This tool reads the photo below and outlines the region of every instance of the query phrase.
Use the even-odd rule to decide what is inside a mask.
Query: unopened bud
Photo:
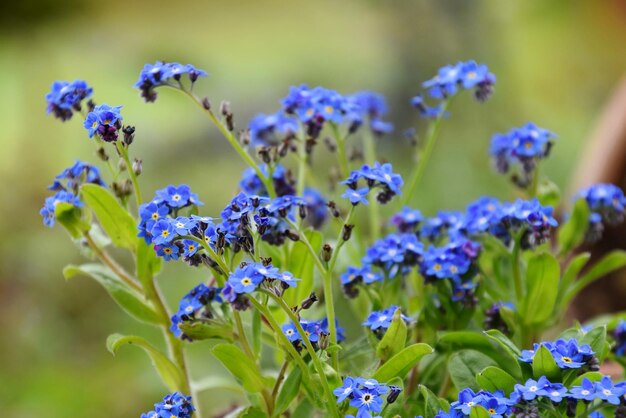
[[[105,162],[109,160],[109,156],[108,155],[103,147],[101,147],[97,150],[97,154],[100,159]]]
[[[131,126],[126,126],[123,128],[124,138],[124,143],[127,145],[133,144],[132,143],[134,139],[135,127]]]
[[[318,342],[318,346],[321,350],[325,350],[328,348],[330,340],[329,335],[328,333],[322,331],[319,335]]]
[[[125,162],[121,157],[118,162],[118,167],[120,171],[125,171],[127,168],[127,166]]]
[[[135,158],[134,160],[132,169],[136,176],[139,176],[142,172],[142,160]]]
[[[286,231],[286,236],[291,240],[295,242],[300,240],[300,238],[298,234],[292,231]]]
[[[389,387],[390,394],[387,397],[387,403],[390,404],[394,403],[396,401],[402,390],[400,387],[391,385]]]
[[[322,257],[325,262],[329,262],[332,257],[333,249],[330,244],[324,244],[322,248]]]
[[[310,308],[318,299],[315,293],[313,292],[312,292],[307,299],[304,300],[301,304],[301,308],[304,310],[306,310]]]
[[[333,216],[333,217],[337,218],[341,216],[340,212],[339,211],[336,206],[336,203],[333,201],[329,201],[327,204],[327,205],[331,212]]]
[[[209,110],[211,109],[211,104],[207,96],[202,99],[202,107],[203,105],[204,109]]]
[[[351,237],[352,231],[355,225],[353,225],[345,224],[343,228],[342,237],[343,241],[348,241]]]

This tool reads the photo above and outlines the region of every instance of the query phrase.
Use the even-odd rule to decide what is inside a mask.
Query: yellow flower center
[[[435,264],[433,268],[436,271],[440,271],[442,268],[443,267],[439,264]]]
[[[169,255],[170,253],[171,255],[172,251],[170,248],[165,248],[164,251],[164,253]]]
[[[151,218],[154,220],[158,220],[159,218],[159,214],[155,212],[155,213],[152,214]]]
[[[466,77],[471,80],[477,77],[477,73],[473,71],[472,71],[468,73]]]
[[[250,278],[246,277],[241,280],[241,284],[242,284],[246,286],[251,284],[252,282]]]

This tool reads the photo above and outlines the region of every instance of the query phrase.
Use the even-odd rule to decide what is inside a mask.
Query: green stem
[[[127,167],[126,167],[133,186],[137,206],[137,210],[139,210],[139,207],[143,202],[140,189],[137,177],[133,169],[128,153],[128,149],[124,145],[121,140],[116,141],[116,146],[121,156],[125,162]]]
[[[346,152],[345,145],[345,138],[341,136],[338,126],[334,123],[331,123],[330,125],[333,132],[333,135],[336,141],[338,161],[340,166],[340,170],[341,174],[344,179],[349,176],[349,164]]]
[[[530,196],[530,198],[534,198],[538,196],[539,178],[539,164],[537,164],[533,173],[533,177],[528,192]]]
[[[340,250],[345,243],[343,239],[343,232],[344,226],[350,223],[354,214],[355,206],[351,206],[350,210],[339,233],[337,240],[336,248],[334,249],[323,279],[324,298],[329,326],[330,340],[331,344],[336,345],[337,343],[337,336],[333,292],[333,272]],[[332,364],[335,370],[339,370],[338,359],[338,354],[334,349],[331,353],[331,358]]]
[[[427,132],[425,145],[423,151],[418,148],[418,159],[416,164],[405,189],[405,193],[402,202],[402,206],[409,204],[416,188],[424,174],[427,163],[430,158],[440,129],[441,121],[443,120],[446,109],[448,107],[448,103],[445,99],[441,104],[441,112],[437,118],[430,124]]]
[[[338,413],[335,402],[333,402],[334,396],[330,387],[321,361],[300,323],[299,319],[296,315],[285,302],[284,300],[273,293],[265,290],[260,291],[266,294],[278,304],[281,309],[285,312],[296,328],[313,362],[313,364],[320,378],[323,388],[326,393],[328,404],[333,405],[332,411],[336,417]]]
[[[379,205],[373,202],[368,205],[369,214],[370,230],[371,239],[374,241],[378,239],[380,235],[380,218]],[[376,162],[375,139],[370,129],[367,129],[364,135],[363,140],[365,160],[367,164],[372,165]]]
[[[120,278],[125,283],[135,291],[142,293],[142,288],[138,281],[135,279],[128,273],[103,249],[98,246],[88,232],[84,232],[84,236],[88,245],[96,256]]]
[[[279,389],[284,379],[285,375],[289,362],[285,360],[282,365],[278,375],[274,386],[272,392],[272,397],[275,403],[275,401],[277,397]]]
[[[325,274],[327,273],[326,269],[323,264],[319,257],[319,256],[306,236],[304,232],[301,227],[292,221],[286,216],[285,220],[289,225],[289,226],[297,231],[299,236],[299,241],[303,243],[307,248],[321,274]]]
[[[296,196],[303,196],[305,185],[307,165],[306,141],[303,135],[301,138],[301,142],[298,149],[298,174],[296,192]]]

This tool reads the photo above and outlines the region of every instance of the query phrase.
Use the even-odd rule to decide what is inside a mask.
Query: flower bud
[[[133,144],[132,143],[134,139],[135,127],[131,126],[126,126],[123,128],[124,138],[124,143],[127,145]]]
[[[211,109],[211,104],[207,96],[202,99],[202,105],[204,109],[209,110]]]
[[[390,392],[388,396],[387,397],[387,403],[390,404],[394,403],[396,401],[402,390],[400,387],[391,385],[389,387]]]
[[[332,257],[333,249],[330,244],[324,244],[322,248],[322,257],[325,262],[329,262]]]
[[[345,224],[343,228],[342,235],[343,242],[344,241],[348,241],[351,237],[352,231],[355,225],[354,224],[350,225],[349,224]]]
[[[134,160],[132,169],[136,176],[139,176],[142,172],[142,160],[135,158]]]
[[[304,310],[306,310],[310,308],[318,299],[315,293],[313,292],[312,291],[308,298],[304,300],[301,304],[301,308]]]
[[[97,155],[101,160],[106,162],[107,161],[109,160],[109,156],[108,155],[103,147],[100,147],[97,151]]]

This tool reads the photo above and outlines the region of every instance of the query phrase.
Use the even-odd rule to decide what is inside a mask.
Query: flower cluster
[[[249,123],[250,144],[255,147],[260,146],[274,146],[288,142],[295,137],[299,129],[298,120],[285,114],[281,111],[269,115],[261,114],[256,115]]]
[[[84,80],[75,80],[71,82],[63,81],[57,81],[53,82],[50,92],[46,94],[47,110],[48,114],[52,113],[56,117],[64,121],[69,120],[72,116],[74,111],[82,111],[81,102],[91,97],[93,90]]]
[[[362,324],[372,330],[378,338],[382,338],[386,331],[390,326],[396,312],[400,307],[392,304],[389,308],[378,311],[374,311],[369,314],[367,318]],[[406,316],[400,313],[400,317],[403,321],[407,323],[411,320]]]
[[[378,382],[374,379],[367,379],[360,377],[352,377],[348,376],[343,379],[343,385],[333,390],[333,392],[337,399],[337,403],[341,403],[348,400],[351,407],[357,408],[357,417],[367,418],[371,418],[373,413],[381,413],[384,401],[382,395],[388,394],[387,399],[387,403],[393,403],[401,392],[400,388],[393,386],[387,386]]]
[[[191,402],[191,396],[186,396],[178,392],[173,393],[165,396],[161,402],[154,404],[154,410],[142,414],[140,418],[191,418],[195,409]]]
[[[204,284],[199,284],[189,292],[181,299],[178,310],[171,318],[171,324],[170,329],[175,336],[185,338],[179,327],[179,324],[196,319],[196,315],[201,313],[201,317],[210,319],[214,317],[214,313],[211,308],[210,302],[223,303],[220,294],[222,289],[213,287],[209,287]]]
[[[522,188],[528,187],[533,180],[533,175],[535,167],[538,161],[548,156],[553,145],[553,141],[556,135],[549,131],[539,127],[532,123],[528,123],[520,128],[514,128],[506,134],[496,134],[492,137],[490,152],[494,159],[497,170],[504,174],[508,173],[512,167],[518,167],[517,172],[513,174],[512,179],[515,184]]]
[[[305,337],[310,341],[314,348],[326,348],[328,344],[330,335],[328,318],[323,319],[318,321],[314,320],[306,320],[300,319],[300,324],[305,333]],[[283,325],[282,330],[284,334],[288,339],[296,348],[300,348],[303,341],[302,337],[298,331],[297,327],[291,322]],[[337,336],[337,343],[345,340],[344,330],[339,325],[337,321],[335,321]]]
[[[272,183],[276,192],[277,196],[292,195],[296,193],[295,186],[294,188],[295,182],[289,169],[285,169],[281,164],[277,164],[273,167],[272,176]],[[239,185],[242,191],[248,195],[255,195],[268,197],[268,193],[263,183],[253,168],[247,168],[244,172]],[[259,168],[265,176],[269,176],[268,166],[266,164],[262,164]]]
[[[247,298],[243,295],[251,293],[257,289],[259,285],[263,285],[267,289],[275,293],[280,296],[284,290],[290,287],[296,287],[299,279],[295,278],[290,272],[285,271],[281,272],[270,264],[266,264],[254,262],[252,263],[242,263],[241,266],[231,273],[222,291],[222,296],[236,308],[246,309],[248,305]]]
[[[404,207],[402,210],[391,217],[390,222],[393,225],[397,228],[399,232],[404,233],[411,232],[415,232],[420,224],[424,218],[419,210],[408,207]]]
[[[604,376],[600,381],[593,382],[584,376],[580,385],[575,385],[569,388],[560,383],[552,383],[543,375],[537,380],[529,379],[523,384],[515,384],[513,392],[507,398],[501,390],[493,393],[486,391],[475,392],[471,389],[467,388],[459,392],[457,401],[450,403],[450,412],[440,411],[436,418],[458,418],[469,417],[473,409],[479,406],[484,408],[488,413],[490,417],[498,418],[505,417],[532,416],[539,417],[542,410],[553,409],[556,404],[565,403],[567,411],[575,411],[578,401],[582,401],[588,404],[596,400],[600,401],[598,407],[603,404],[618,405],[624,400],[623,396],[626,392],[626,381],[614,384],[608,376]],[[604,417],[598,413],[592,413],[588,417]]]
[[[113,107],[103,103],[102,105],[96,106],[87,116],[84,122],[84,126],[91,139],[95,133],[103,140],[107,142],[112,142],[118,139],[119,130],[122,128],[122,118],[120,110],[123,106],[117,106]]]
[[[382,119],[387,112],[387,107],[385,99],[381,94],[369,91],[361,91],[349,96],[348,100],[354,104],[353,111],[351,115],[352,130],[356,129],[357,125],[361,125],[365,121],[369,121],[369,127],[374,133],[379,135],[392,132],[393,130],[393,124],[387,122]]]
[[[140,74],[139,79],[133,86],[138,88],[146,102],[155,102],[157,95],[154,89],[160,86],[171,86],[177,88],[181,86],[181,82],[182,76],[186,74],[192,84],[201,76],[207,76],[206,72],[196,68],[190,64],[182,64],[174,62],[168,63],[158,61],[153,64],[145,64]]]
[[[590,210],[589,223],[586,239],[589,242],[597,241],[602,235],[605,224],[610,225],[616,225],[623,222],[626,208],[626,198],[622,190],[618,187],[612,184],[595,184],[578,192],[575,198],[581,199],[585,200]]]
[[[431,79],[424,82],[423,87],[427,89],[430,97],[439,100],[445,99],[456,94],[459,89],[470,90],[474,89],[475,96],[478,100],[483,101],[487,99],[493,91],[493,86],[495,83],[495,75],[490,72],[486,65],[482,64],[478,64],[474,61],[467,61],[445,66],[439,69],[438,74]]]
[[[197,265],[200,261],[196,255],[199,247],[196,241],[188,240],[176,241],[182,236],[191,235],[210,243],[215,239],[216,232],[211,218],[202,217],[195,215],[187,216],[177,216],[181,209],[192,206],[199,206],[203,204],[195,193],[191,192],[188,185],[183,184],[179,186],[172,185],[157,191],[152,201],[141,205],[139,209],[140,221],[138,227],[138,236],[143,238],[149,244],[154,244],[155,252],[167,261],[172,260],[177,260],[181,254],[193,265]]]
[[[436,282],[443,279],[450,280],[453,286],[453,289],[451,297],[453,301],[458,301],[462,300],[471,301],[475,284],[473,280],[478,271],[477,264],[477,260],[481,249],[480,245],[472,241],[462,238],[458,238],[441,247],[429,246],[427,250],[423,253],[423,258],[420,264],[420,271],[426,282]]]
[[[103,186],[106,185],[101,178],[99,171],[96,167],[86,163],[77,160],[72,166],[64,170],[56,176],[54,182],[47,188],[56,193],[52,196],[46,198],[44,205],[40,211],[43,221],[46,226],[52,227],[55,222],[55,209],[58,204],[64,202],[76,207],[82,207],[82,203],[79,198],[78,195],[80,185],[86,183],[91,183]]]
[[[352,171],[348,178],[340,183],[346,185],[348,190],[341,196],[350,200],[353,205],[357,205],[360,203],[368,204],[366,196],[372,189],[377,188],[381,189],[377,196],[378,202],[384,204],[390,201],[393,196],[401,194],[401,189],[403,185],[402,177],[392,171],[393,169],[390,163],[381,164],[376,161],[373,166],[365,165],[359,170]],[[360,180],[365,181],[365,187],[357,188]]]
[[[532,363],[537,351],[542,346],[549,350],[559,368],[564,369],[578,369],[587,366],[593,367],[598,363],[590,346],[585,344],[579,345],[576,339],[572,338],[568,340],[559,339],[553,342],[548,342],[535,343],[533,350],[523,350],[519,359],[523,362]]]

